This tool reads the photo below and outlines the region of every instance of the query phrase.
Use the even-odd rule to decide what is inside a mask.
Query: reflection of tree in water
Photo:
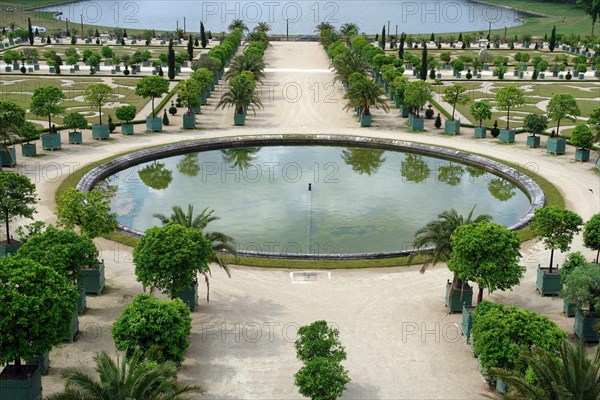
[[[488,184],[488,189],[491,195],[497,199],[503,202],[509,200],[516,194],[515,187],[512,183],[500,178],[493,178]]]
[[[198,153],[191,153],[185,155],[177,164],[178,171],[182,174],[192,177],[197,176],[200,170],[200,167],[197,159]]]
[[[485,175],[487,172],[484,170],[483,169],[471,166],[466,166],[465,168],[467,172],[471,178],[476,178]]]
[[[115,197],[118,190],[118,173],[117,175],[113,175],[106,178],[96,183],[93,190],[97,190],[103,193],[105,196],[110,198]]]
[[[425,180],[429,177],[431,171],[427,163],[423,159],[421,155],[408,154],[405,160],[401,162],[401,176],[409,182],[419,183]]]
[[[455,186],[460,183],[465,170],[462,165],[455,165],[451,163],[445,166],[440,166],[438,169],[438,181],[447,184],[451,186]]]
[[[347,148],[342,151],[342,157],[346,164],[351,166],[354,171],[361,175],[366,174],[370,175],[376,172],[385,160],[384,154],[384,150],[361,148]]]
[[[241,148],[235,148],[225,149],[221,150],[223,161],[237,167],[242,170],[249,168],[252,164],[254,160],[256,155],[261,149],[260,147],[245,147]]]
[[[145,167],[138,172],[138,174],[143,183],[147,185],[147,186],[156,190],[162,190],[168,187],[172,180],[172,172],[165,168],[165,164],[154,161],[152,164]]]

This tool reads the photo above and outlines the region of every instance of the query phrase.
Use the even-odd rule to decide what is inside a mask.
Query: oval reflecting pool
[[[404,152],[355,147],[321,146],[266,146],[231,148],[175,156],[145,163],[124,170],[105,180],[113,192],[112,207],[122,225],[141,231],[160,223],[154,214],[171,215],[172,207],[178,205],[186,211],[188,204],[192,204],[196,214],[207,208],[214,210],[219,219],[210,223],[206,231],[220,231],[233,237],[239,250],[291,254],[344,254],[394,252],[410,249],[414,233],[444,210],[452,208],[465,215],[476,205],[475,214],[489,213],[498,224],[511,225],[524,216],[530,207],[530,201],[523,191],[509,181],[482,169],[443,159]]]

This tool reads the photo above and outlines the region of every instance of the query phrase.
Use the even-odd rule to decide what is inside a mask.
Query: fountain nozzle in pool
[[[312,183],[309,183],[308,186],[308,191],[312,191]]]

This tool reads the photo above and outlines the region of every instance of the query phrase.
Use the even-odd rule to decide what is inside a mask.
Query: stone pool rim
[[[98,182],[126,169],[142,163],[184,154],[236,147],[302,145],[347,146],[373,148],[431,156],[477,167],[506,179],[517,185],[530,200],[530,206],[526,214],[508,227],[511,231],[521,229],[528,225],[537,209],[544,207],[546,198],[543,191],[535,180],[514,168],[497,161],[464,151],[409,141],[348,135],[309,135],[269,134],[228,137],[208,138],[182,142],[136,151],[119,157],[94,168],[83,176],[75,188],[80,191],[91,191]],[[248,251],[238,251],[239,256],[267,258],[290,259],[323,260],[380,259],[407,256],[415,250],[399,250],[391,252],[339,254],[288,254]],[[141,237],[144,233],[119,223],[117,229],[132,236]]]

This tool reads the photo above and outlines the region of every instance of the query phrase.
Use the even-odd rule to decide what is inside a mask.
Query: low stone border
[[[277,145],[332,145],[366,147],[414,153],[447,159],[478,167],[509,180],[521,188],[530,200],[531,204],[527,214],[508,228],[515,231],[526,226],[532,218],[535,210],[545,205],[545,196],[541,188],[532,178],[513,168],[496,161],[466,152],[419,143],[397,140],[344,135],[250,135],[247,136],[212,138],[180,143],[138,151],[115,159],[93,169],[82,178],[77,185],[79,191],[91,191],[98,182],[126,169],[142,163],[182,154],[235,147]],[[370,259],[400,257],[412,254],[410,249],[396,252],[344,254],[280,254],[248,251],[238,253],[242,256],[299,259]],[[133,236],[142,236],[143,232],[119,224],[118,229]]]

